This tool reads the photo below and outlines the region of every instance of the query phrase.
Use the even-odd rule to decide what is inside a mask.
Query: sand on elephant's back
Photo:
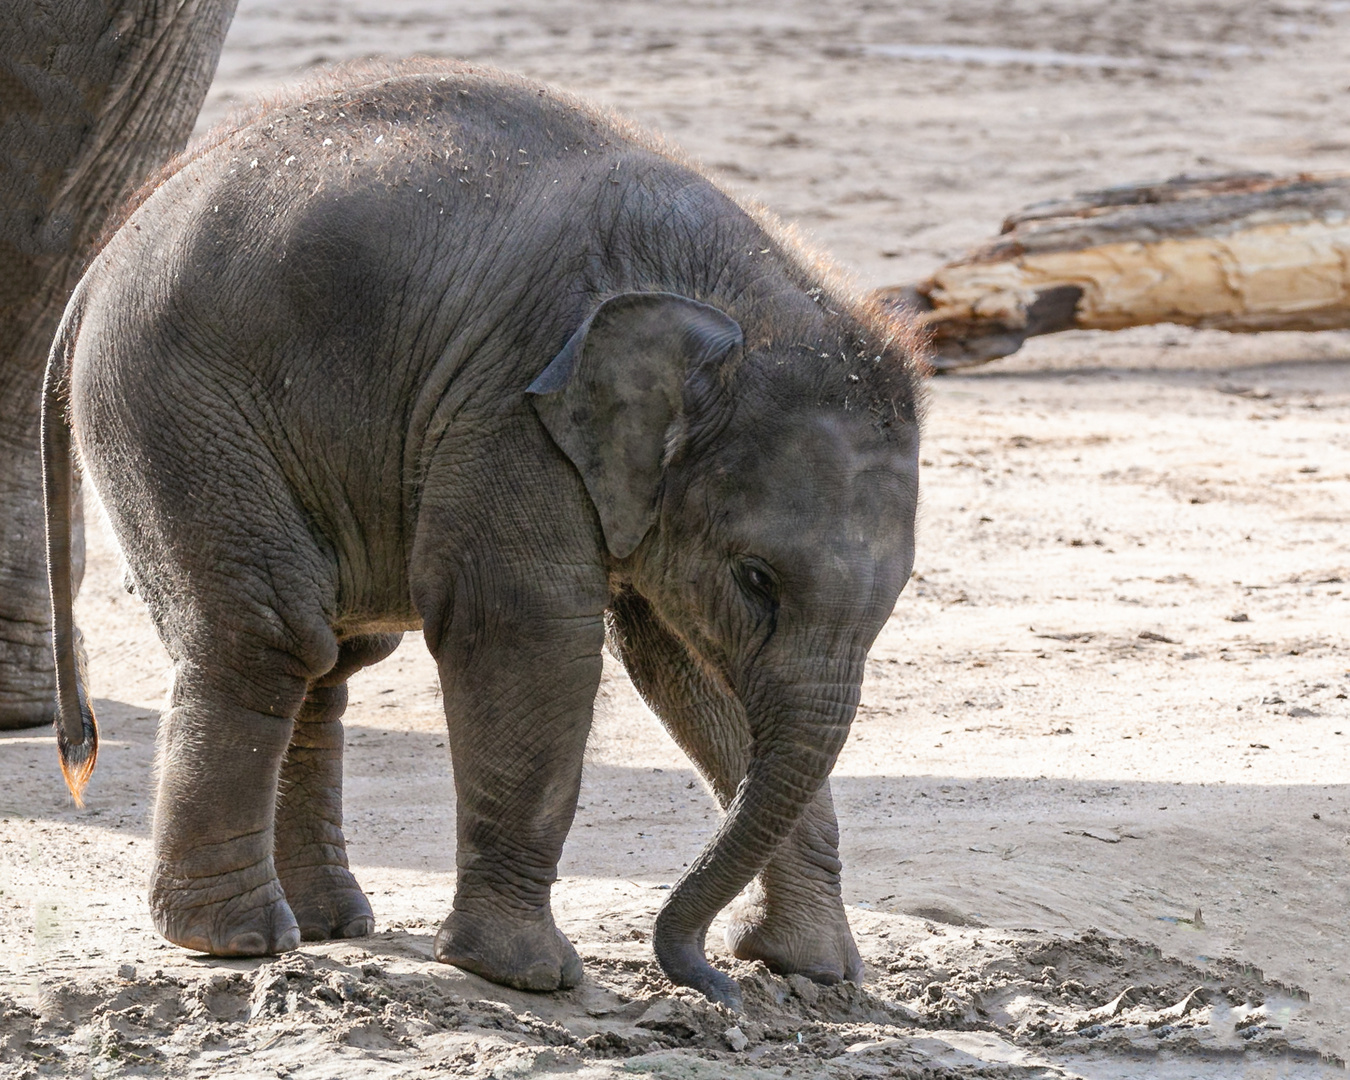
[[[276,161],[249,156],[249,169],[278,165],[317,177],[316,194],[348,169],[353,176],[376,171],[395,183],[418,157],[440,165],[462,151],[455,144],[454,99],[471,95],[507,106],[512,114],[518,110],[548,112],[555,120],[546,133],[551,143],[566,143],[569,129],[578,142],[594,141],[604,148],[618,141],[668,159],[719,187],[718,176],[706,173],[680,146],[619,112],[562,89],[490,65],[423,58],[395,62],[364,59],[328,68],[282,91],[260,95],[201,134],[128,197],[110,216],[94,249],[98,251],[168,178],[221,147],[249,150],[262,142]],[[797,228],[742,191],[734,196],[742,208],[813,276],[824,280],[839,303],[857,300],[858,281],[822,249],[807,243]],[[515,148],[522,157],[500,162],[502,169],[531,165],[527,149]],[[493,160],[474,163],[489,168],[498,163],[493,151]],[[494,121],[508,128],[511,119],[502,115]]]

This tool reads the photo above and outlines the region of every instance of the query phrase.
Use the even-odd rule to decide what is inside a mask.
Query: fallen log
[[[915,285],[884,288],[873,294],[883,302],[914,314],[931,337],[931,366],[940,371],[976,365],[1015,352],[1028,337],[1070,329],[1118,329],[1161,322],[1241,332],[1350,329],[1350,174],[1300,174],[1292,177],[1247,173],[1118,187],[1033,205],[1005,219],[1000,235]]]

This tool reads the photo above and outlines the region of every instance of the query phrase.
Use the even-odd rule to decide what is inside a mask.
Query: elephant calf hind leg
[[[341,720],[347,701],[346,680],[356,671],[387,656],[399,644],[400,634],[356,638],[342,643],[336,667],[312,685],[297,716],[280,779],[275,835],[275,864],[286,898],[294,913],[303,940],[361,937],[373,933],[374,919],[370,904],[349,868],[342,826],[342,757],[345,733]]]
[[[161,722],[160,771],[154,819],[155,862],[150,881],[150,904],[156,928],[169,941],[192,950],[223,956],[265,955],[290,950],[299,944],[300,932],[276,874],[273,858],[273,821],[279,770],[291,732],[291,718],[240,703],[240,693],[220,690],[220,680],[206,680],[194,664],[180,662],[176,670],[171,706]],[[297,706],[304,682],[290,678],[290,687],[270,695],[284,707],[287,697]],[[259,692],[243,694],[256,705]]]
[[[275,832],[275,860],[277,873],[305,941],[365,936],[373,932],[374,920],[369,902],[349,869],[341,818],[341,785],[344,730],[340,718],[346,703],[346,685],[311,689],[299,714],[282,769]]]

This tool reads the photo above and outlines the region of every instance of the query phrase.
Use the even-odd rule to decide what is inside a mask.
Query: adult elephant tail
[[[67,409],[70,364],[83,313],[83,288],[78,286],[68,305],[51,350],[44,382],[41,425],[48,577],[51,598],[58,709],[55,723],[62,773],[77,806],[83,805],[82,793],[96,765],[99,728],[85,689],[85,655],[80,634],[74,623],[71,531],[75,485],[72,436]]]

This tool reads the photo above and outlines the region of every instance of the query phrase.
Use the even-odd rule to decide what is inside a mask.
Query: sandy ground
[[[734,1018],[663,982],[645,939],[666,888],[709,836],[716,814],[687,763],[612,664],[601,695],[580,809],[554,897],[559,921],[588,962],[588,982],[568,995],[508,992],[430,960],[431,937],[453,894],[453,798],[433,666],[414,634],[394,657],[355,680],[348,718],[347,813],[352,862],[378,913],[374,939],[313,947],[271,963],[205,961],[156,939],[144,903],[154,730],[167,662],[136,599],[121,592],[116,552],[96,525],[80,608],[106,748],[82,812],[69,805],[47,733],[0,736],[0,1075],[372,1077],[458,1075],[1229,1077],[1340,1075],[1350,1047],[1350,669],[1344,628],[1350,597],[1350,335],[1271,335],[1255,340],[1155,327],[1117,335],[1066,334],[975,372],[933,381],[916,576],[874,649],[859,716],[834,775],[851,919],[870,973],[864,988],[822,989],[727,960],[747,988],[747,1016]],[[884,4],[523,2],[510,7],[425,0],[243,0],[203,122],[315,65],[363,55],[456,54],[523,71],[608,102],[679,141],[725,184],[794,220],[870,287],[914,279],[996,229],[1002,214],[1041,197],[1187,171],[1346,168],[1350,5],[1254,1],[1111,4],[1090,0]]]

